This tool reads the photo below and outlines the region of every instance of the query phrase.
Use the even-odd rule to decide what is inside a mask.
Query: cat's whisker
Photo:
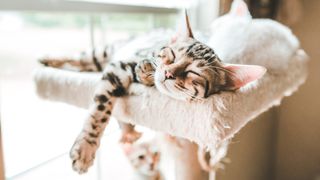
[[[152,59],[154,60],[149,61],[156,67],[158,67],[158,65],[156,61],[157,60]]]
[[[189,93],[188,89],[184,89],[178,85],[177,84],[173,84],[175,85],[173,86],[182,92],[186,95],[192,98],[193,99],[200,100],[204,100],[204,98],[196,96],[194,96],[190,91]]]

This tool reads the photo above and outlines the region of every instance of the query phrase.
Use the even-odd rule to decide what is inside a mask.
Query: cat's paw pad
[[[139,81],[143,84],[149,86],[153,86],[154,84],[154,79],[155,65],[149,60],[146,59],[139,62],[138,63],[135,69],[136,74]]]
[[[137,140],[142,136],[142,133],[135,131],[131,131],[129,132],[125,132],[123,133],[121,138],[120,141],[122,143],[127,143],[131,144],[135,142]]]
[[[79,174],[86,173],[88,169],[93,163],[94,157],[95,159],[95,154],[97,149],[97,145],[95,144],[90,143],[84,139],[80,139],[82,140],[78,140],[73,146],[70,152],[70,157],[72,160],[72,164],[73,170],[74,170],[79,173]]]

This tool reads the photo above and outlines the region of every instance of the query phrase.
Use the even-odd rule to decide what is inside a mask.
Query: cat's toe
[[[80,160],[73,160],[72,166],[73,170],[79,173],[80,174],[86,173],[91,165],[93,164],[93,161],[88,162],[84,162]]]
[[[87,172],[89,167],[93,164],[93,161],[95,157],[95,152],[96,148],[92,147],[93,146],[89,144],[84,141],[80,141],[80,142],[75,143],[70,152],[70,157],[72,161],[72,166],[73,170],[74,170],[80,174],[85,173]]]

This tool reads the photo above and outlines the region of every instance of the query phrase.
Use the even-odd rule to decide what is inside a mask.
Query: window
[[[76,179],[98,179],[102,177],[110,179],[121,179],[125,166],[130,172],[130,167],[123,156],[122,151],[117,142],[120,136],[117,124],[113,121],[106,131],[101,148],[101,157],[105,159],[113,158],[113,160],[100,161],[98,159],[88,173],[80,177],[71,170],[71,164],[68,153],[75,138],[81,129],[87,112],[86,110],[71,106],[63,103],[46,101],[38,98],[35,91],[31,73],[38,67],[37,58],[47,54],[73,54],[89,48],[93,45],[98,46],[124,39],[143,33],[158,27],[172,27],[174,23],[174,14],[156,16],[150,13],[139,14],[117,13],[98,13],[94,14],[86,13],[52,12],[1,12],[0,17],[0,63],[1,85],[1,121],[6,175],[8,179]]]
[[[204,0],[200,1],[203,5],[200,11],[195,4],[199,0],[139,0],[135,1],[121,0],[58,0],[53,1],[33,0],[24,1],[16,0],[7,1],[0,1],[0,105],[2,136],[5,162],[6,178],[14,180],[24,179],[69,179],[123,179],[130,174],[130,167],[123,155],[121,149],[118,145],[119,131],[116,122],[111,120],[101,144],[99,155],[94,165],[87,174],[79,176],[71,170],[71,164],[68,153],[74,140],[81,129],[87,111],[73,106],[58,102],[51,102],[40,99],[36,95],[32,78],[32,72],[38,67],[37,58],[49,54],[53,55],[60,54],[74,54],[95,46],[101,46],[138,35],[156,28],[171,28],[175,27],[178,14],[186,7],[196,8],[188,13],[193,15],[191,19],[195,27],[201,28],[202,25],[207,25],[215,14],[217,8],[206,5],[214,1]],[[208,6],[215,11],[209,11]],[[204,16],[198,17],[198,13]]]

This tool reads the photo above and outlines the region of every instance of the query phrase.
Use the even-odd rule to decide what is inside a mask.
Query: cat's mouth
[[[168,76],[167,73],[167,71],[163,71],[163,72],[154,73],[157,74],[155,78],[155,81],[160,81],[162,83],[169,82],[167,81],[171,80],[175,81],[176,79],[176,77],[172,76]]]
[[[156,87],[161,93],[171,97],[179,100],[186,101],[189,97],[184,94],[181,90],[177,89],[176,84],[177,78],[173,76],[166,76],[166,72],[164,70],[158,69],[157,69],[155,73],[155,85]]]
[[[168,80],[176,80],[176,78],[174,77],[165,77],[165,80],[164,78],[163,83]]]

